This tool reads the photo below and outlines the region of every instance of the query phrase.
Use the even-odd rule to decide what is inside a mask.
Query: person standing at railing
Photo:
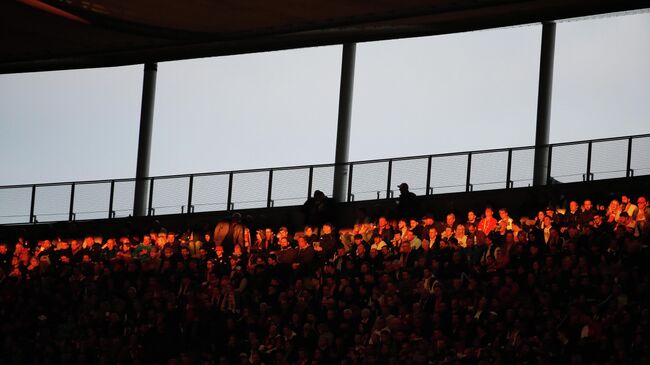
[[[398,185],[400,193],[398,200],[397,199],[398,208],[397,210],[399,218],[405,218],[415,216],[417,212],[416,211],[417,205],[416,196],[413,192],[409,191],[409,185],[404,182]]]
[[[216,246],[223,246],[225,253],[229,256],[233,251],[234,245],[238,244],[242,248],[244,244],[244,227],[241,221],[241,214],[237,213],[234,213],[230,220],[223,220],[219,222],[215,228],[213,239]]]
[[[332,199],[328,197],[320,190],[316,190],[313,195],[314,196],[307,199],[303,206],[303,212],[305,223],[305,225],[312,226],[316,230],[325,223],[331,221],[333,217],[333,204]],[[313,232],[317,234],[321,232]]]

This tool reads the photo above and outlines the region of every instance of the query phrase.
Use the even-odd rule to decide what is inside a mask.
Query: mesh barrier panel
[[[397,185],[398,185],[404,182],[409,185],[409,190],[417,195],[426,195],[426,190],[428,162],[428,158],[421,158],[419,159],[414,159],[393,161],[391,183],[392,184],[391,189],[397,190]],[[395,195],[399,195],[396,191]]]
[[[467,160],[467,155],[456,155],[452,156],[447,156],[435,157],[432,159],[431,180],[431,186],[433,190],[433,194],[437,194],[455,192],[461,192],[466,190]]]
[[[267,207],[268,186],[269,174],[266,170],[261,172],[249,172],[235,173],[233,178],[232,197],[232,202],[234,205],[234,209],[242,209]]]
[[[474,191],[506,188],[507,166],[508,153],[505,151],[500,152],[478,153],[472,155],[471,173],[470,182]]]
[[[108,214],[110,195],[110,182],[106,182],[102,183],[93,183],[75,184],[74,206],[73,209],[75,216],[75,220],[96,219],[103,219],[108,218],[109,214]]]
[[[635,176],[648,175],[650,174],[650,137],[645,137],[641,138],[634,138],[632,144],[631,167]]]
[[[514,187],[523,187],[532,186],[533,182],[533,171],[535,150],[532,148],[529,149],[519,150],[513,150],[512,154],[511,169],[511,180]]]
[[[592,145],[591,172],[595,180],[625,177],[626,173],[627,160],[628,142],[627,140],[617,140],[613,141],[594,142]]]
[[[368,163],[354,164],[352,182],[352,192],[355,201],[370,200],[386,197],[386,186],[388,174],[388,162],[377,162],[375,163]]]
[[[219,211],[227,210],[227,202],[229,178],[229,174],[218,174],[216,175],[195,176],[193,181],[192,204],[194,208],[194,212]]]
[[[575,182],[583,181],[587,170],[587,155],[588,147],[587,142],[583,144],[561,146],[552,147],[552,153],[551,174],[552,178],[562,183]]]
[[[327,197],[332,197],[333,193],[334,166],[327,166],[325,167],[315,167],[313,171],[312,196],[314,191],[319,190],[323,192]]]
[[[187,212],[187,206],[189,190],[189,177],[177,177],[175,178],[161,178],[155,179],[152,200],[152,206],[155,215],[176,214]]]
[[[31,197],[32,187],[21,187],[19,188],[4,188],[0,189],[0,224],[21,223],[26,223],[30,221],[30,216]]]
[[[302,205],[306,201],[308,192],[308,185],[309,171],[308,167],[303,169],[298,169],[276,170],[273,172],[272,193],[273,206],[277,207],[282,206]]]
[[[115,217],[126,217],[131,216],[133,212],[135,188],[135,183],[134,179],[129,181],[123,181],[115,182],[114,191],[113,206],[113,210],[115,213]],[[148,193],[149,182],[147,182],[146,184]],[[148,194],[147,196],[147,202],[148,200]]]
[[[59,221],[63,221],[68,220],[69,216],[71,189],[71,185],[56,185],[54,186],[41,186],[36,188],[34,214],[38,222]]]

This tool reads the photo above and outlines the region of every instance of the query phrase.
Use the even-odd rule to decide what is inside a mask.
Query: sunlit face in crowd
[[[646,206],[647,208],[647,201],[645,197],[639,197],[637,200],[637,204],[640,210],[645,209]]]
[[[476,214],[472,211],[469,211],[467,215],[468,221],[470,222],[474,222],[476,218]]]
[[[460,224],[456,227],[455,234],[456,232],[456,236],[461,237],[465,235],[465,227],[461,224]]]
[[[487,218],[491,218],[493,216],[493,212],[491,208],[486,208],[485,211],[485,215]]]
[[[630,201],[628,196],[624,195],[621,198],[621,202],[623,205],[627,205]]]
[[[499,210],[499,215],[501,219],[506,219],[508,218],[508,214],[506,210],[502,209]]]
[[[569,208],[571,212],[574,212],[578,210],[578,203],[575,201],[571,201],[569,205]]]
[[[332,232],[332,227],[329,225],[327,224],[323,226],[322,230],[323,234],[331,234]]]
[[[583,203],[583,208],[586,210],[591,210],[593,206],[591,200],[585,200]]]
[[[614,212],[618,210],[620,205],[618,201],[616,200],[612,200],[609,205],[609,210],[612,212]]]
[[[453,213],[446,215],[446,224],[452,226],[455,221],[455,215]]]

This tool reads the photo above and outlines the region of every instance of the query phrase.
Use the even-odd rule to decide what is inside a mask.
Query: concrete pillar
[[[540,64],[536,129],[535,144],[535,150],[533,174],[533,186],[540,186],[550,183],[547,179],[550,167],[548,162],[549,150],[549,141],[553,77],[556,24],[553,22],[543,22]]]
[[[353,96],[355,63],[356,43],[343,44],[339,105],[335,156],[335,163],[333,191],[333,198],[338,202],[342,202],[347,201],[347,192],[348,166],[342,164],[349,162],[349,149],[351,118]]]
[[[135,216],[143,216],[147,215],[147,203],[149,183],[149,172],[154,108],[156,84],[157,67],[157,63],[148,63],[144,65],[144,71],[141,110],[136,173],[136,179],[133,214]]]

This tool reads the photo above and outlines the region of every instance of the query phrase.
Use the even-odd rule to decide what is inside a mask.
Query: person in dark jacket
[[[398,207],[398,216],[401,218],[411,217],[416,215],[417,202],[416,201],[416,196],[414,193],[409,191],[409,187],[407,183],[402,183],[398,186],[400,193],[400,195],[397,201]]]
[[[234,213],[230,220],[223,220],[219,222],[215,228],[213,238],[215,246],[223,246],[226,255],[230,255],[233,251],[235,245],[237,244],[244,248],[244,226],[241,222],[241,214],[237,213]]]

